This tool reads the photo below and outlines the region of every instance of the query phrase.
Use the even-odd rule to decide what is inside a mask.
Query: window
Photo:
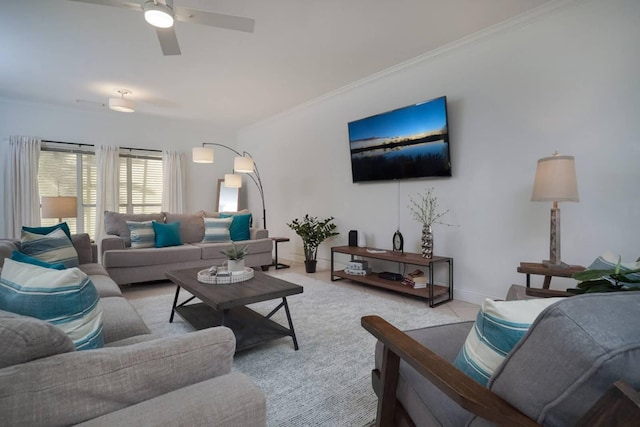
[[[43,146],[40,156],[38,178],[40,196],[78,196],[78,218],[62,218],[68,223],[72,233],[88,233],[94,238],[96,219],[97,170],[94,152],[75,152]],[[160,212],[162,196],[162,158],[121,154],[120,159],[120,213],[151,213]],[[58,222],[58,218],[40,218],[43,226],[53,225]]]

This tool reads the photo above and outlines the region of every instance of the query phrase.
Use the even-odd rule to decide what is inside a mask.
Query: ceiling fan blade
[[[143,11],[143,6],[139,3],[130,2],[118,0],[68,0],[70,1],[86,3],[107,6],[123,8],[131,10],[139,11]]]
[[[156,28],[156,33],[160,43],[162,51],[165,56],[170,55],[180,55],[181,53],[176,34],[173,27],[169,28]]]
[[[175,18],[180,21],[194,23],[244,32],[253,33],[254,31],[255,20],[254,19],[203,11],[199,10],[179,7],[175,7],[174,10]]]

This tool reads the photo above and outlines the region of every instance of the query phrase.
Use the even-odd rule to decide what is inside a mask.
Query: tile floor
[[[425,300],[406,295],[369,286],[346,280],[331,282],[329,269],[320,269],[312,275],[315,279],[323,281],[336,286],[349,286],[360,291],[365,293],[376,294],[404,303],[409,307],[417,309],[429,308],[428,304]],[[175,292],[175,285],[168,281],[164,282],[158,282],[123,286],[122,289],[124,296],[129,299],[141,298],[151,296],[167,294],[171,294]],[[456,300],[455,299],[432,309],[446,314],[453,315],[465,320],[475,320],[479,307],[478,305]],[[278,270],[270,269],[268,273],[276,276],[285,272],[294,271],[298,273],[305,274],[304,269],[304,265],[301,263],[290,262],[291,269],[284,269]]]

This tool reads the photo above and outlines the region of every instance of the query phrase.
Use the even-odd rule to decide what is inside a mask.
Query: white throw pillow
[[[202,242],[231,242],[230,227],[233,220],[232,216],[227,218],[204,218],[205,228],[205,233],[204,238]]]
[[[41,260],[51,264],[60,263],[64,264],[66,268],[79,266],[78,254],[71,241],[62,229],[59,228],[45,235],[37,234],[23,230],[21,236],[21,252],[25,254]]]
[[[130,221],[126,221],[128,227],[130,232],[131,248],[135,249],[146,248],[151,248],[155,247],[155,232],[151,221],[144,221],[140,222]]]

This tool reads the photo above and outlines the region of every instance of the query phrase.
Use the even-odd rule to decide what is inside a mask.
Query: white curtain
[[[186,210],[186,173],[185,154],[170,150],[163,150],[162,156],[163,160],[163,180],[162,203],[162,211],[173,213],[184,213]]]
[[[98,242],[105,235],[104,222],[104,211],[112,211],[117,212],[119,208],[119,150],[117,146],[101,145],[96,145],[95,150],[97,170],[96,213],[96,229],[94,234]]]
[[[41,142],[38,138],[22,136],[11,136],[8,147],[2,147],[4,162],[3,190],[4,188],[2,214],[4,219],[2,228],[3,236],[10,238],[20,238],[21,226],[40,226],[40,201],[38,185],[38,168]]]

